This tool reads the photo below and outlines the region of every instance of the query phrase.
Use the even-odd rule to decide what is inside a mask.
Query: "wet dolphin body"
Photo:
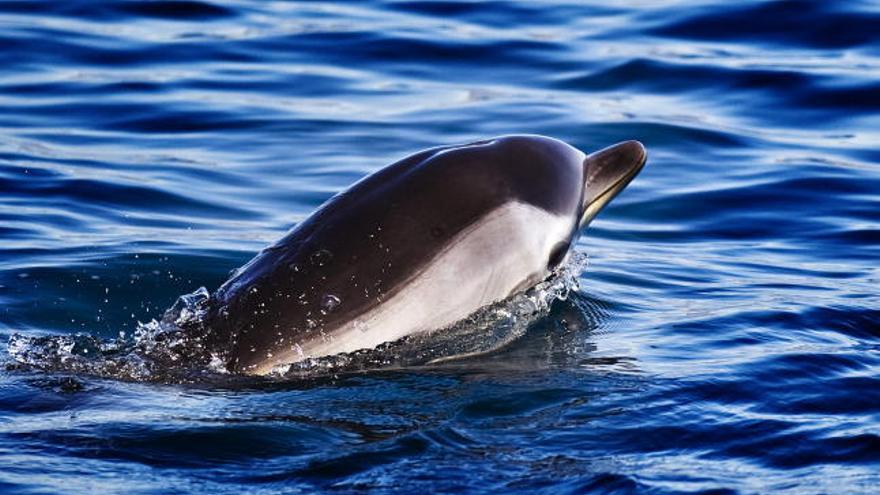
[[[541,136],[505,136],[494,139],[421,151],[378,171],[328,201],[289,233],[243,266],[211,296],[205,323],[210,330],[214,347],[223,351],[229,371],[265,375],[277,367],[300,360],[373,347],[418,332],[447,327],[484,306],[524,290],[546,278],[565,258],[578,232],[641,170],[647,157],[644,147],[636,141],[624,142],[588,155],[561,141]]]

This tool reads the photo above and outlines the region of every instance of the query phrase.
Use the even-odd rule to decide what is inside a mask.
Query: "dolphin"
[[[320,206],[314,213],[235,272],[209,299],[203,323],[209,330],[208,341],[231,372],[256,375],[275,373],[298,361],[374,347],[409,335],[448,327],[485,306],[526,290],[549,276],[566,258],[580,231],[639,173],[646,161],[646,149],[637,141],[622,142],[588,155],[559,140],[537,135],[508,135],[461,145],[436,147],[413,154],[366,177]]]

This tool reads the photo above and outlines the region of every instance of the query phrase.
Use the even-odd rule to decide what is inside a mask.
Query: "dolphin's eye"
[[[548,265],[547,266],[548,270],[552,270],[556,268],[565,258],[570,246],[570,242],[561,242],[556,244],[551,251],[548,261]]]

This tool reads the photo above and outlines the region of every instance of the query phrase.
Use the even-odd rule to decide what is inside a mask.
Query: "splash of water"
[[[122,331],[116,339],[105,339],[88,334],[58,335],[36,337],[14,334],[9,338],[8,351],[11,357],[18,363],[48,371],[72,372],[133,381],[191,381],[201,374],[208,372],[216,373],[225,371],[220,361],[208,351],[204,343],[204,333],[201,329],[201,322],[206,312],[209,294],[206,288],[202,287],[194,292],[179,297],[175,304],[165,312],[161,320],[152,320],[146,323],[139,322],[136,329],[129,338]]]
[[[227,373],[223,359],[212,351],[206,343],[207,330],[202,323],[211,296],[203,286],[192,293],[181,296],[160,320],[140,323],[129,338],[122,333],[115,339],[105,339],[88,334],[58,335],[34,337],[13,333],[8,344],[8,353],[17,363],[48,371],[59,371],[136,381],[189,382]],[[576,253],[548,278],[530,289],[498,303],[486,307],[454,325],[445,329],[414,335],[370,349],[305,360],[277,367],[271,374],[273,378],[284,379],[358,371],[427,365],[474,356],[494,351],[521,337],[530,325],[547,312],[554,301],[567,299],[570,293],[578,290],[577,277],[587,266],[587,256]]]

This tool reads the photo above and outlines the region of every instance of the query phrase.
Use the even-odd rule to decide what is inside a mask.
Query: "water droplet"
[[[313,265],[320,267],[324,266],[330,263],[333,256],[331,252],[325,249],[322,249],[315,252],[311,255],[310,259]]]
[[[367,332],[369,327],[368,327],[367,323],[362,320],[359,320],[359,319],[354,321],[353,325],[355,329],[363,333]]]
[[[340,298],[332,294],[325,294],[322,299],[321,306],[327,313],[332,311],[341,304]]]

